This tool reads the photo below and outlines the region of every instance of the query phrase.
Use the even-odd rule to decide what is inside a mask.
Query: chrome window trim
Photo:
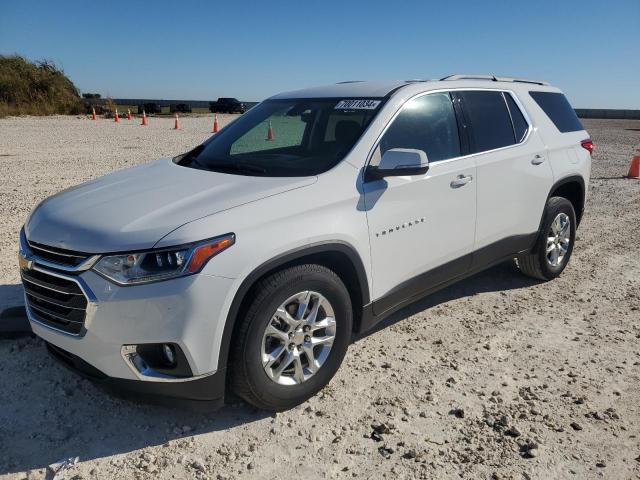
[[[449,159],[434,161],[433,165],[437,165],[470,158],[489,153],[497,152],[521,146],[528,142],[534,128],[532,121],[522,103],[513,90],[505,88],[467,87],[459,87],[455,88],[437,89],[418,93],[407,99],[398,109],[393,115],[377,138],[369,152],[363,169],[362,178],[364,182],[364,171],[369,165],[375,153],[379,146],[380,141],[391,125],[409,102],[417,98],[427,95],[438,93],[442,93],[472,91],[486,91],[506,93],[510,94],[523,115],[528,125],[527,133],[521,142],[506,146],[494,149],[471,153],[466,155],[455,157]],[[432,166],[432,161],[428,164]],[[506,103],[504,107],[508,108]]]

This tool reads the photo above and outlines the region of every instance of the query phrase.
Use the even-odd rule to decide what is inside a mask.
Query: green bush
[[[46,60],[31,62],[18,55],[0,56],[0,117],[11,115],[79,114],[84,112],[84,106],[77,89],[64,72],[53,63]]]

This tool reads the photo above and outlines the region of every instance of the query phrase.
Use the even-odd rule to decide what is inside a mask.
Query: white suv
[[[33,331],[47,342],[50,351],[67,365],[102,384],[131,390],[151,398],[209,406],[223,402],[227,388],[257,407],[273,410],[288,409],[318,392],[336,373],[352,338],[412,301],[496,263],[515,258],[523,273],[545,281],[557,277],[568,263],[586,197],[593,144],[562,92],[542,82],[504,78],[455,76],[436,81],[408,81],[389,83],[350,82],[281,94],[262,102],[190,152],[108,175],[57,194],[41,203],[31,214],[20,235],[20,263],[27,309]]]

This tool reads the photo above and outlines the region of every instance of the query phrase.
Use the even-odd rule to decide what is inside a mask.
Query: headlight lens
[[[93,268],[96,272],[118,284],[127,285],[153,282],[198,273],[211,258],[234,244],[235,240],[235,234],[228,234],[223,236],[195,244],[166,249],[110,255],[102,257]]]

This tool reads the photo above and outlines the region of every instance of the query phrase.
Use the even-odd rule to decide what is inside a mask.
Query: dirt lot
[[[45,478],[45,466],[64,457],[80,456],[80,463],[68,471],[67,478],[317,478],[538,478],[640,478],[640,181],[623,178],[634,149],[640,146],[640,121],[584,121],[596,144],[591,191],[571,263],[560,279],[544,285],[521,276],[511,264],[501,265],[452,287],[395,315],[383,328],[354,343],[339,374],[321,394],[299,407],[273,417],[238,403],[206,416],[117,400],[60,367],[47,356],[43,343],[36,338],[0,339],[0,478]],[[151,126],[59,117],[0,120],[0,308],[22,303],[16,261],[18,231],[30,210],[42,199],[62,189],[113,170],[186,150],[208,136],[212,118],[182,118],[183,131],[172,131],[171,119],[151,119]]]

